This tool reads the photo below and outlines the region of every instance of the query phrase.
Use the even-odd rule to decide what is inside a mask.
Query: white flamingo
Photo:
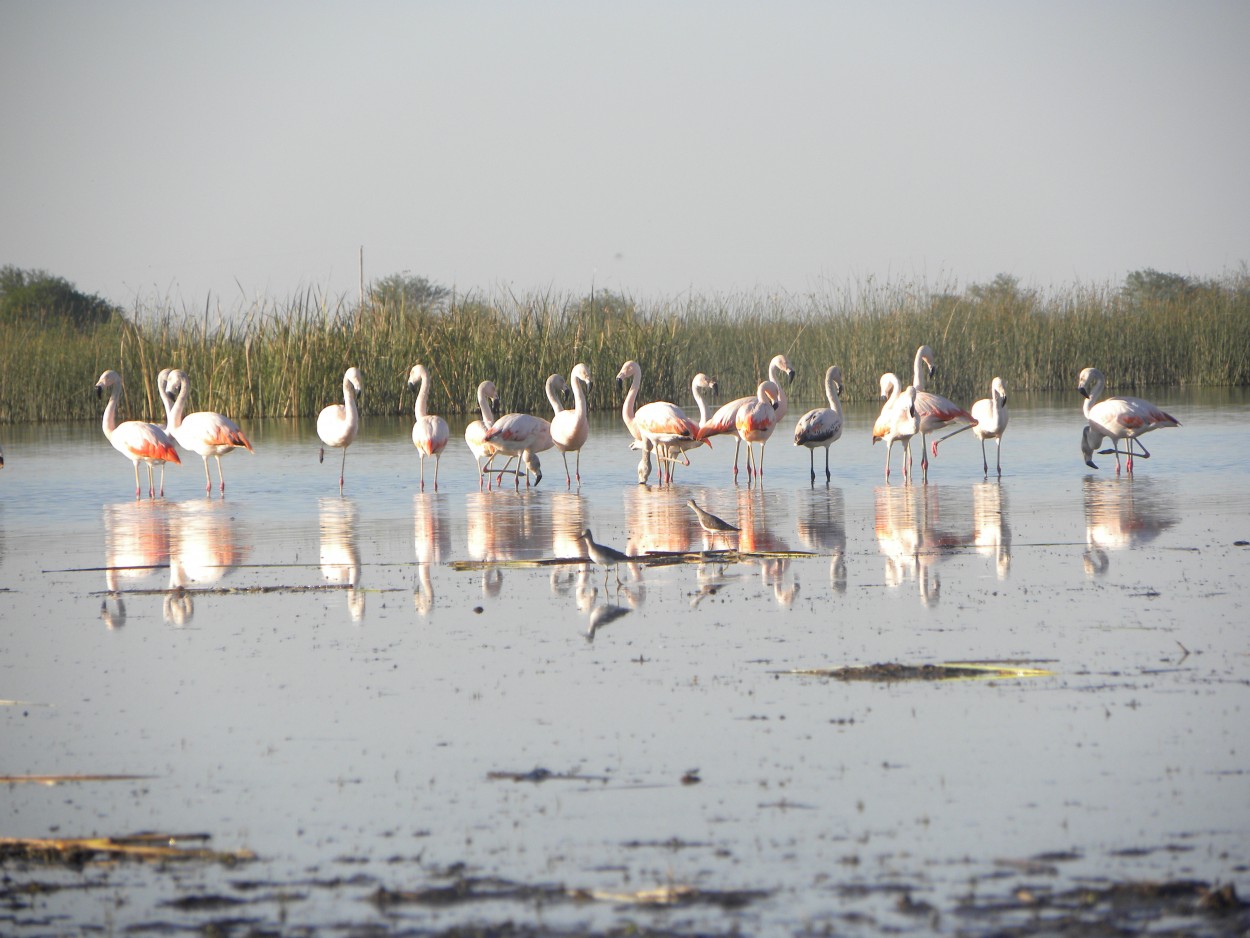
[[[588,394],[592,381],[588,368],[584,363],[577,363],[571,371],[570,378],[575,404],[573,409],[557,411],[551,422],[551,436],[556,449],[560,451],[566,471],[566,487],[571,487],[572,480],[567,463],[567,453],[576,452],[575,474],[577,481],[581,483],[580,470],[580,453],[589,436],[588,408]]]
[[[345,461],[347,449],[357,436],[360,420],[355,396],[362,392],[362,377],[359,369],[353,366],[344,373],[343,386],[344,404],[331,404],[322,409],[317,418],[317,432],[324,445],[319,454],[319,461],[324,461],[325,447],[343,449],[340,472],[339,486],[341,495],[344,487]]]
[[[1001,478],[1001,440],[1008,423],[1007,394],[1004,383],[1000,377],[995,377],[992,381],[990,398],[977,400],[970,409],[971,416],[977,422],[973,425],[965,425],[934,442],[933,449],[935,457],[939,443],[971,428],[976,438],[980,440],[983,456],[983,474],[988,478],[988,462],[985,450],[985,440],[992,439],[996,441],[996,465],[997,475]]]
[[[921,345],[916,352],[913,369],[913,385],[916,389],[915,404],[918,431],[922,437],[922,477],[927,482],[928,457],[929,453],[927,439],[928,434],[960,421],[975,425],[976,421],[972,415],[946,398],[926,390],[926,378],[935,376],[937,372],[934,353],[928,345]],[[936,441],[933,452],[936,457]]]
[[[1153,404],[1140,398],[1115,396],[1101,399],[1106,383],[1104,375],[1098,368],[1084,368],[1079,376],[1078,389],[1086,399],[1082,408],[1088,424],[1082,431],[1082,450],[1086,464],[1092,468],[1098,468],[1092,461],[1092,454],[1107,436],[1115,442],[1110,450],[1100,450],[1102,454],[1116,453],[1116,474],[1121,472],[1119,440],[1128,440],[1127,455],[1127,472],[1133,473],[1134,441],[1141,450],[1140,456],[1147,459],[1151,456],[1139,439],[1141,435],[1162,427],[1179,427],[1179,421]]]
[[[911,385],[903,393],[898,377],[892,373],[884,373],[880,380],[881,395],[885,402],[873,428],[873,443],[884,440],[887,444],[885,470],[885,479],[889,480],[892,448],[896,440],[903,444],[902,462],[904,478],[910,478],[912,463],[910,440],[919,431],[915,405],[916,389]]]
[[[220,492],[224,494],[224,478],[219,457],[241,447],[250,452],[254,451],[250,441],[235,422],[220,413],[203,411],[184,416],[189,392],[189,378],[183,370],[173,370],[168,373],[162,395],[164,401],[176,394],[176,399],[167,409],[170,433],[180,446],[202,456],[206,477],[206,494],[211,494],[212,486],[207,459],[211,456],[215,459],[218,470]]]
[[[641,379],[641,367],[636,361],[631,360],[624,363],[617,376],[618,387],[628,381],[630,386],[622,406],[622,418],[635,441],[644,445],[649,442],[660,460],[660,475],[662,482],[666,476],[669,482],[672,477],[672,463],[671,448],[682,443],[696,441],[699,426],[689,419],[678,405],[664,401],[654,401],[640,407],[636,407]]]
[[[110,396],[104,412],[102,426],[105,436],[116,450],[131,460],[134,466],[136,499],[141,495],[138,466],[141,461],[146,464],[149,483],[149,497],[155,497],[153,466],[157,463],[171,462],[181,464],[173,440],[162,428],[157,425],[134,420],[118,423],[117,414],[122,387],[122,379],[116,371],[108,370],[101,375],[95,386],[99,398],[107,388]]]
[[[482,460],[486,458],[485,469],[488,475],[494,457],[499,451],[498,447],[486,441],[485,434],[494,424],[494,414],[493,409],[499,406],[497,389],[493,381],[486,380],[479,384],[477,395],[481,418],[468,424],[465,430],[465,441],[474,457],[479,477],[479,488],[483,487],[484,469]]]
[[[449,438],[449,427],[444,417],[428,414],[428,399],[430,387],[430,375],[422,364],[415,364],[410,371],[407,382],[408,388],[417,392],[414,408],[414,426],[412,432],[412,441],[419,454],[420,462],[420,488],[424,491],[424,461],[427,456],[432,456],[435,460],[434,488],[437,492],[440,460]]]
[[[838,365],[831,365],[826,372],[824,386],[829,407],[811,409],[801,417],[796,425],[794,437],[795,446],[805,446],[809,449],[811,480],[814,485],[816,475],[814,464],[814,449],[823,446],[825,453],[825,467],[827,483],[831,478],[829,463],[829,446],[839,440],[842,434],[843,418],[840,396],[842,389],[841,370]]]
[[[525,466],[525,474],[528,488],[531,472],[535,477],[534,485],[540,484],[542,476],[541,465],[536,454],[549,449],[554,445],[551,433],[551,425],[549,421],[529,414],[511,413],[497,419],[484,435],[485,442],[493,444],[499,451],[518,457]],[[518,467],[515,482],[518,488],[521,472]]]

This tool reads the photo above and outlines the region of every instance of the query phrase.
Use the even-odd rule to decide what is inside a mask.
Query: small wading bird
[[[829,463],[829,446],[841,438],[843,419],[840,397],[842,391],[841,370],[839,366],[833,365],[827,369],[824,386],[829,407],[811,409],[801,417],[796,426],[794,440],[796,446],[804,446],[809,449],[811,482],[815,483],[814,449],[823,446],[825,453],[825,471],[827,483],[831,478]]]
[[[355,396],[362,392],[362,377],[358,368],[352,366],[344,373],[343,384],[344,403],[327,405],[319,414],[317,420],[317,433],[325,446],[319,451],[319,463],[324,461],[325,447],[343,449],[340,471],[339,486],[341,495],[344,487],[345,461],[347,449],[357,436],[360,422]]]
[[[663,401],[655,401],[638,408],[636,404],[641,380],[641,368],[636,361],[631,360],[624,363],[616,378],[619,389],[627,380],[630,385],[622,406],[622,418],[633,439],[643,445],[644,453],[648,450],[645,444],[650,443],[660,462],[660,480],[672,481],[673,447],[685,442],[695,442],[699,428],[677,405]]]
[[[1111,449],[1099,450],[1101,454],[1115,453],[1117,474],[1121,472],[1119,440],[1127,440],[1127,472],[1133,473],[1134,440],[1142,458],[1150,458],[1149,453],[1139,439],[1141,435],[1162,427],[1179,427],[1179,421],[1150,402],[1138,398],[1117,396],[1100,399],[1105,388],[1105,377],[1099,369],[1090,367],[1082,370],[1079,377],[1078,390],[1086,399],[1083,405],[1083,412],[1088,424],[1082,431],[1082,451],[1085,463],[1092,468],[1097,468],[1092,459],[1093,453],[1107,436],[1114,441]]]
[[[122,387],[122,380],[119,374],[111,369],[101,375],[95,386],[98,397],[102,397],[106,389],[111,396],[104,412],[102,424],[104,434],[114,448],[133,462],[134,468],[136,498],[140,497],[139,463],[143,462],[147,467],[149,483],[149,497],[155,497],[153,466],[157,463],[171,462],[181,464],[173,440],[163,429],[156,425],[135,420],[118,423],[117,414]]]
[[[749,396],[736,399],[722,406],[709,418],[701,420],[698,439],[706,440],[715,435],[737,433],[737,414],[741,408],[757,400],[757,396]],[[774,357],[770,362],[768,370],[768,379],[772,381],[781,389],[781,379],[784,374],[792,383],[797,373],[783,353]],[[777,404],[778,421],[783,420],[788,409],[788,401],[783,389]],[[738,474],[738,462],[741,444],[740,435],[736,444],[733,471],[735,479]]]
[[[913,385],[916,389],[915,404],[918,431],[922,437],[922,479],[927,482],[928,452],[927,435],[959,421],[964,421],[973,426],[976,422],[972,415],[949,400],[925,389],[927,377],[934,377],[937,372],[934,353],[928,345],[921,345],[916,352],[913,369]],[[936,457],[936,442],[933,450]]]
[[[571,487],[572,481],[567,462],[567,453],[572,452],[576,453],[575,470],[576,480],[580,483],[580,453],[589,436],[588,410],[588,395],[592,381],[587,365],[578,362],[570,372],[570,380],[575,402],[574,409],[557,411],[551,422],[551,436],[556,449],[561,453],[566,471],[566,487]]]
[[[585,546],[589,557],[596,564],[605,568],[605,582],[608,567],[615,571],[618,585],[620,585],[619,567],[620,563],[628,563],[633,559],[627,554],[609,546],[597,543],[593,538],[592,531],[588,528],[583,531],[579,539]]]
[[[728,535],[740,531],[739,527],[735,526],[697,505],[693,499],[688,499],[687,504],[694,512],[702,529],[710,535]]]
[[[747,444],[747,477],[757,476],[762,480],[764,469],[764,448],[780,420],[778,409],[782,392],[775,382],[770,380],[759,383],[756,400],[739,409],[736,420],[736,425],[739,438]],[[754,457],[753,446],[757,442],[759,446],[758,461]]]
[[[162,395],[163,401],[176,395],[176,400],[166,409],[170,433],[180,446],[202,456],[206,477],[206,494],[211,494],[212,486],[207,459],[211,456],[215,459],[218,470],[220,493],[224,494],[224,478],[219,457],[241,447],[253,453],[251,443],[236,423],[221,413],[202,411],[183,416],[189,392],[189,378],[183,370],[173,370],[168,373]]]
[[[444,418],[427,413],[430,384],[430,377],[426,368],[418,363],[411,368],[407,381],[408,388],[417,393],[414,409],[414,426],[412,432],[412,441],[419,454],[420,464],[420,488],[424,491],[424,461],[427,456],[432,456],[435,460],[434,489],[438,490],[438,477],[441,455],[449,440],[449,428]]]
[[[887,444],[885,470],[885,479],[889,481],[892,446],[898,440],[904,445],[901,460],[904,479],[911,478],[912,460],[910,448],[910,440],[918,431],[918,422],[915,405],[916,391],[912,385],[904,392],[900,391],[900,380],[892,373],[885,373],[880,380],[881,397],[885,399],[881,412],[874,424],[873,433],[873,443],[884,440]]]
[[[1000,377],[995,377],[992,381],[990,398],[977,400],[973,405],[970,412],[976,423],[970,426],[966,425],[942,437],[933,443],[933,452],[936,457],[938,444],[971,428],[976,438],[980,440],[983,456],[983,473],[988,478],[988,463],[985,451],[985,439],[994,439],[996,443],[996,465],[997,475],[1001,478],[1001,440],[1008,423],[1007,394],[1004,383]]]

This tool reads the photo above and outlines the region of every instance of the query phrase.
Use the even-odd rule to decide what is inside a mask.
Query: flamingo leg
[[[1001,436],[996,439],[996,468],[998,477],[1001,478]]]
[[[569,468],[567,464],[567,453],[563,451],[561,453],[566,473],[566,488],[571,488],[572,477],[569,472]]]
[[[814,449],[809,448],[809,462],[811,477],[811,483],[814,485],[816,474],[814,466]],[[826,461],[827,459],[827,449],[826,451]]]
[[[435,453],[435,460],[434,490],[437,492],[438,488],[438,477],[441,458],[441,453]]]
[[[983,472],[985,477],[988,477],[988,463],[985,448],[985,443],[984,438],[981,441],[981,445],[983,456]]]
[[[575,463],[575,471],[576,479],[580,485],[581,481],[580,474],[580,447],[577,452]]]
[[[141,491],[139,477],[138,462],[137,460],[132,464],[134,465],[135,485],[135,495],[136,499],[141,498]]]
[[[206,481],[206,495],[211,495],[212,488],[211,483],[211,476],[207,460],[207,456],[202,457],[205,471]],[[220,465],[218,462],[219,473],[220,475]]]
[[[345,460],[347,449],[344,445],[341,462],[340,477],[340,495],[343,491],[345,478]]]
[[[831,473],[829,465],[829,447],[825,445],[825,462],[826,478],[827,484],[831,479]]]

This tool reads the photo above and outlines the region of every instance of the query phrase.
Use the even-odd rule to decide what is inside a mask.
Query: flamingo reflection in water
[[[805,549],[830,555],[830,580],[834,593],[845,594],[847,587],[845,506],[843,492],[837,488],[830,488],[822,491],[813,490],[802,502],[797,523],[798,536]]]
[[[1100,479],[1090,477],[1084,481],[1084,506],[1087,542],[1082,562],[1088,576],[1104,575],[1109,567],[1109,552],[1135,549],[1151,543],[1177,522],[1177,517],[1168,507],[1175,503],[1175,498],[1156,482],[1131,477]]]
[[[434,606],[434,592],[431,572],[433,567],[448,558],[451,552],[450,533],[445,522],[445,506],[440,497],[417,492],[413,497],[414,541],[414,552],[417,569],[418,584],[413,590],[414,606],[419,615],[427,616]]]
[[[922,603],[927,606],[935,604],[940,600],[941,583],[936,567],[951,551],[971,544],[975,538],[972,532],[964,534],[940,527],[939,490],[937,486],[899,488],[881,487],[876,488],[875,530],[879,548],[885,559],[885,581],[889,587],[897,587],[910,578],[917,583]]]
[[[738,508],[737,519],[741,529],[738,538],[738,549],[741,554],[756,554],[785,553],[791,549],[788,543],[776,534],[769,522],[769,511],[778,504],[777,498],[758,488],[738,490]],[[759,565],[762,583],[771,589],[777,602],[788,608],[798,596],[799,585],[792,575],[790,557],[756,556],[745,561]]]
[[[322,577],[327,583],[345,586],[349,613],[353,622],[362,622],[365,611],[365,593],[359,587],[362,566],[356,538],[358,512],[355,502],[348,498],[319,498],[320,562]]]
[[[1006,580],[1010,570],[1012,532],[1008,518],[1006,494],[998,482],[984,481],[973,485],[973,543],[978,553],[993,558],[997,580]]]
[[[668,552],[683,553],[694,549],[699,537],[698,522],[683,502],[666,488],[633,486],[624,492],[625,527],[630,534],[624,551],[634,556],[653,552]]]
[[[216,584],[247,559],[249,548],[238,543],[238,533],[232,513],[222,501],[199,500],[179,503],[171,517],[171,541],[169,589],[163,602],[166,622],[181,626],[189,623],[194,614],[192,594],[188,590],[194,587],[206,588]]]
[[[139,501],[105,505],[103,514],[105,534],[105,587],[110,595],[102,601],[100,617],[111,630],[126,623],[127,615],[123,595],[129,589],[157,588],[171,557],[171,516],[177,506],[167,502]],[[110,598],[115,605],[110,607]]]

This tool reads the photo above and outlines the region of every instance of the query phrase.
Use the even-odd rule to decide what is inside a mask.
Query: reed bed
[[[505,410],[546,412],[542,388],[547,375],[584,361],[596,379],[590,400],[594,409],[618,408],[621,398],[612,381],[624,361],[635,358],[642,367],[641,401],[664,398],[690,404],[690,378],[700,370],[718,378],[724,399],[752,393],[773,355],[784,351],[799,373],[790,393],[797,402],[818,401],[827,365],[842,365],[846,400],[875,399],[880,373],[895,370],[908,384],[914,352],[921,343],[934,347],[940,364],[935,390],[962,403],[984,396],[993,377],[1001,374],[1011,391],[1071,389],[1082,366],[1099,365],[1119,393],[1159,385],[1245,386],[1250,383],[1250,276],[1244,272],[1178,296],[1145,298],[1108,286],[1078,286],[1053,292],[957,293],[913,285],[865,284],[827,295],[750,295],[644,302],[614,294],[462,296],[425,308],[331,300],[311,290],[285,301],[262,301],[245,310],[174,311],[168,308],[139,308],[95,328],[13,322],[0,324],[0,422],[97,419],[102,411],[92,386],[109,367],[122,373],[126,388],[125,417],[164,420],[154,380],[162,367],[180,367],[191,375],[193,408],[218,410],[239,418],[314,416],[325,404],[341,399],[341,374],[354,364],[365,373],[360,406],[365,414],[397,414],[413,406],[404,382],[411,365],[424,362],[432,373],[431,407],[438,413],[461,416],[475,409],[477,383],[495,380]]]

